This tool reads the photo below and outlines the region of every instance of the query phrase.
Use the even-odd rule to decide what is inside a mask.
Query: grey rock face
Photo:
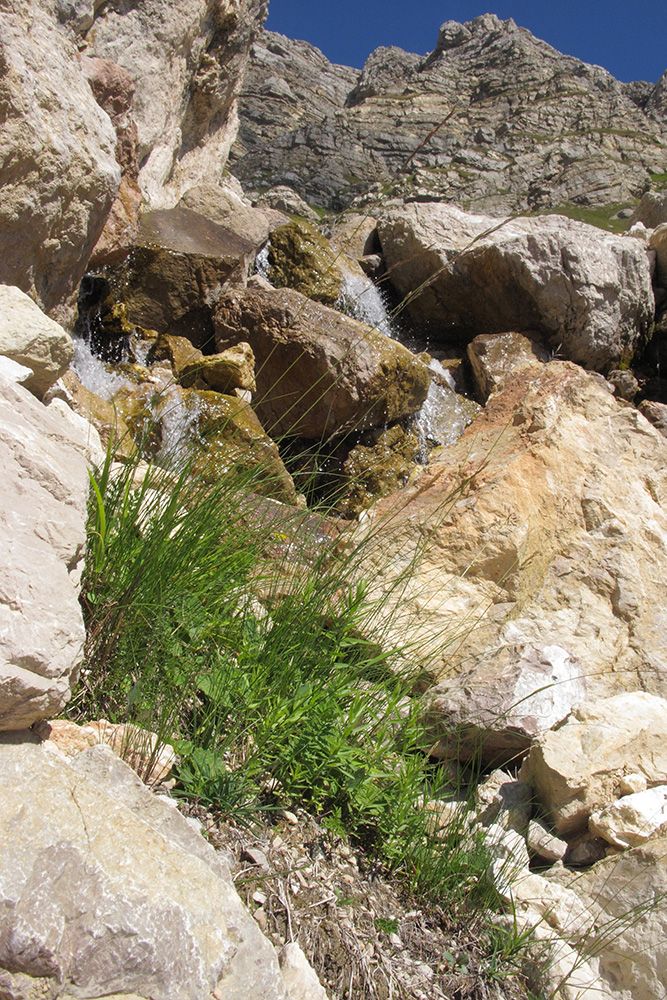
[[[73,575],[84,549],[88,479],[83,448],[79,450],[69,424],[60,414],[43,406],[27,390],[0,378],[0,466],[3,470],[0,509],[0,637],[0,730],[22,729],[47,716],[57,714],[69,698],[71,677],[76,674],[81,658],[84,636],[84,627]]]
[[[131,993],[154,1000],[205,1000],[214,988],[220,1000],[252,996],[258,1000],[287,1000],[275,953],[240,902],[223,861],[171,806],[150,793],[132,771],[104,746],[86,750],[70,763],[57,753],[31,744],[0,746],[3,806],[0,822],[0,967],[6,970],[0,988],[12,997],[52,996],[52,989],[82,998]]]
[[[368,199],[378,201],[390,190],[400,197],[456,200],[491,214],[555,206],[570,200],[584,205],[617,202],[640,196],[649,184],[648,172],[662,172],[667,166],[666,78],[649,90],[622,84],[601,68],[561,54],[512,21],[485,14],[464,25],[448,22],[442,26],[436,49],[425,59],[392,47],[374,51],[354,84],[348,69],[318,62],[320,53],[266,32],[254,47],[240,105],[242,142],[234,149],[232,170],[250,188],[288,182],[312,203],[339,209],[376,184]]]

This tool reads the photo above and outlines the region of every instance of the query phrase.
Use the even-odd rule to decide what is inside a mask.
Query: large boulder
[[[68,318],[76,290],[91,252],[101,232],[120,183],[120,168],[115,156],[116,134],[110,119],[98,105],[79,65],[76,44],[57,23],[55,5],[44,0],[5,0],[0,11],[0,103],[3,107],[2,148],[0,155],[0,184],[3,194],[0,204],[0,281],[19,286],[58,319]]]
[[[249,343],[255,355],[257,367],[257,387],[256,408],[263,425],[272,435],[285,434],[314,439],[368,428],[394,421],[417,411],[426,397],[430,379],[427,367],[403,346],[363,324],[311,300],[291,289],[271,290],[250,289],[231,292],[220,299],[213,315],[218,350],[243,341]]]
[[[293,221],[273,231],[269,251],[270,279],[276,287],[292,288],[305,295],[326,305],[333,306],[341,294],[341,277],[337,264],[339,255],[313,225],[304,221]]]
[[[635,775],[646,785],[652,787],[667,784],[667,700],[642,692],[632,692],[585,704],[574,711],[565,724],[550,732],[541,735],[531,750],[522,768],[521,779],[533,786],[536,797],[546,811],[557,832],[567,834],[578,833],[585,829],[591,814],[633,791]]]
[[[97,9],[94,23],[86,33],[87,54],[106,59],[126,69],[135,85],[134,116],[137,128],[137,158],[140,165],[139,184],[150,208],[173,208],[188,190],[203,182],[214,183],[220,180],[238,125],[236,105],[251,44],[267,12],[262,0],[155,0],[149,4],[131,0],[122,4],[103,4]]]
[[[538,331],[555,353],[599,371],[628,360],[653,321],[654,303],[649,266],[644,247],[639,241],[623,238],[557,215],[500,220],[466,213],[450,205],[414,203],[389,211],[378,222],[378,232],[391,280],[405,300],[407,310],[415,322],[427,326],[435,341],[509,331]]]
[[[667,570],[667,441],[635,409],[613,397],[597,377],[567,362],[554,361],[509,374],[481,414],[421,477],[419,484],[377,505],[374,537],[368,542],[367,573],[391,608],[393,585],[402,579],[393,628],[398,642],[409,633],[411,646],[436,681],[470,670],[496,649],[559,646],[581,662],[589,699],[641,688],[667,698],[667,617],[663,585]]]
[[[615,996],[630,997],[634,1000],[653,1000],[664,993],[664,985],[667,980],[667,938],[665,931],[667,920],[667,839],[662,838],[599,862],[588,871],[573,873],[570,883],[577,895],[596,917],[588,941],[589,952],[599,954],[600,974],[610,986]]]
[[[43,406],[27,390],[0,377],[0,464],[3,470],[0,509],[0,548],[3,553],[0,571],[0,730],[22,729],[45,717],[57,714],[69,698],[71,680],[75,678],[82,658],[84,626],[76,588],[85,545],[88,484],[84,441],[74,435],[71,423],[54,410]]]
[[[125,303],[129,319],[142,327],[167,333],[187,336],[199,348],[212,340],[211,310],[225,283],[244,282],[249,262],[255,248],[248,240],[196,213],[181,206],[177,208],[146,213],[140,222],[136,245],[128,256],[110,275],[111,290],[115,297]]]
[[[61,326],[43,313],[30,297],[15,286],[0,285],[0,353],[31,369],[32,375],[24,381],[24,385],[40,399],[66,370],[74,354],[72,338]]]
[[[212,992],[220,1000],[252,997],[261,1000],[286,1000],[287,995],[274,951],[236,895],[225,861],[164,798],[153,795],[130,769],[103,745],[87,749],[70,761],[56,750],[25,743],[0,746],[0,772],[3,794],[0,833],[0,991],[19,1000],[65,993],[83,999],[120,994],[155,1000],[208,1000]]]

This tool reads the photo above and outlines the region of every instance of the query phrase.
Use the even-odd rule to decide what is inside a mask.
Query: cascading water
[[[343,312],[394,339],[398,339],[394,330],[388,307],[388,299],[385,293],[376,285],[363,275],[345,274],[343,279],[340,297],[336,304],[336,308]]]
[[[74,348],[74,355],[71,366],[83,386],[91,392],[106,401],[111,401],[116,393],[123,388],[133,385],[129,379],[118,372],[112,370],[110,365],[101,360],[93,354],[89,343],[81,337],[77,336],[73,338]]]

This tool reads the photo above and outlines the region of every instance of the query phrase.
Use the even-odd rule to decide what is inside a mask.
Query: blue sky
[[[656,81],[667,68],[667,0],[561,0],[557,3],[550,0],[489,0],[488,4],[438,0],[278,0],[270,0],[267,27],[293,38],[305,39],[320,48],[331,61],[361,68],[368,54],[379,45],[397,45],[406,50],[423,54],[434,48],[440,23],[450,19],[463,22],[485,12],[492,12],[504,19],[510,17],[561,51],[603,66],[619,79],[625,81],[640,79]]]

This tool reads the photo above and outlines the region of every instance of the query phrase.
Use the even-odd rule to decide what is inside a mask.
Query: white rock
[[[22,365],[8,357],[2,355],[0,358],[0,375],[7,380],[16,383],[22,383],[33,376],[33,372],[31,368]]]
[[[600,810],[593,813],[589,820],[589,830],[595,835],[603,838],[615,847],[623,848],[636,847],[654,837],[664,836],[667,832],[667,785],[662,785],[624,796]]]
[[[317,976],[298,943],[294,942],[284,945],[279,954],[280,969],[287,988],[290,1000],[327,1000],[327,995]]]
[[[59,23],[52,0],[5,0],[0,11],[0,62],[3,88],[2,163],[0,167],[2,198],[0,233],[0,281],[20,286],[51,314],[59,308],[67,316],[92,249],[101,231],[120,184],[120,169],[115,156],[117,136],[109,118],[97,104],[81,70],[75,41]]]
[[[82,415],[76,412],[62,399],[54,397],[48,405],[49,409],[59,413],[70,426],[72,431],[72,437],[76,437],[85,453],[91,466],[98,467],[103,465],[105,458],[105,450],[102,445],[99,433],[92,423]]]
[[[567,842],[556,837],[541,823],[536,821],[530,821],[526,837],[526,841],[529,852],[551,862],[559,861],[566,853],[568,846]]]
[[[78,567],[85,548],[88,483],[87,467],[82,445],[60,414],[43,406],[23,387],[0,379],[0,467],[4,471],[0,483],[0,589],[0,730],[22,729],[43,718],[56,715],[68,699],[70,678],[76,675],[81,659],[85,631],[76,587]]]
[[[131,993],[160,1000],[207,1000],[214,989],[222,1000],[248,996],[256,1000],[287,1000],[275,953],[240,902],[225,863],[179,813],[148,791],[134,773],[105,747],[98,746],[80,753],[71,764],[35,745],[0,745],[0,780],[4,794],[0,820],[0,968],[13,970],[10,977],[30,976],[33,990],[19,996],[43,996],[57,980],[59,993],[88,997]]]
[[[67,368],[73,356],[74,350],[71,336],[57,323],[44,314],[31,298],[15,286],[0,285],[0,353],[30,369],[30,377],[21,380],[31,392],[41,398]]]
[[[650,785],[667,783],[667,700],[642,692],[633,692],[589,703],[576,710],[563,726],[540,737],[529,753],[520,773],[521,778],[533,786],[537,798],[545,808],[558,833],[573,833],[585,827],[591,814],[617,799],[630,780],[639,772]]]

